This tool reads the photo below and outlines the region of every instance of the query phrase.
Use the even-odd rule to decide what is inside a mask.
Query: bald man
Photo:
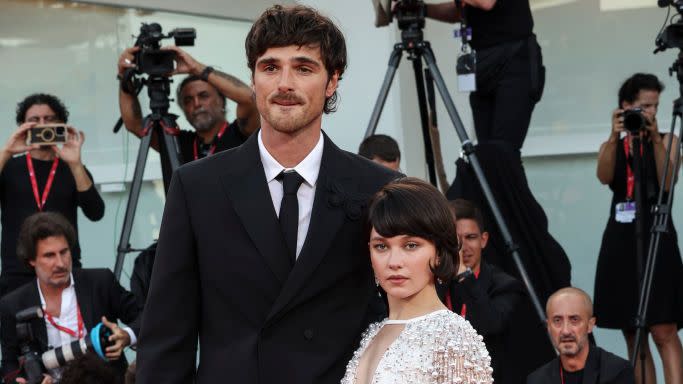
[[[557,383],[568,384],[635,384],[633,369],[629,362],[596,346],[590,346],[588,338],[595,324],[592,301],[586,293],[578,288],[568,287],[559,290],[549,297],[546,305],[547,327],[553,343],[558,352],[559,356],[530,374],[527,380],[527,384]]]

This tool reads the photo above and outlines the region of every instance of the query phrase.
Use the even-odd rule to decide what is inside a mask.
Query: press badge
[[[454,34],[456,38],[461,38],[461,51],[457,58],[456,67],[457,78],[459,92],[463,92],[463,93],[476,91],[476,53],[469,44],[469,40],[471,40],[471,28],[467,28],[463,25],[460,30],[455,30]]]
[[[635,220],[636,208],[636,203],[632,201],[625,201],[627,202],[617,203],[615,207],[615,220],[620,223],[630,223]]]

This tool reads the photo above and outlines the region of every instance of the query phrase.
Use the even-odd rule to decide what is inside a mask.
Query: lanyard
[[[560,372],[561,384],[564,384],[563,369],[561,363],[560,364]]]
[[[34,168],[32,160],[30,153],[27,153],[26,156],[27,162],[27,166],[29,171],[29,175],[32,187],[35,200],[39,211],[42,211],[48,196],[50,192],[57,168],[59,159],[55,156],[42,196],[42,200],[39,192]]]
[[[45,312],[45,317],[52,326],[58,330],[67,334],[75,338],[79,339],[83,338],[84,334],[84,326],[79,304],[77,306],[77,328],[78,326],[77,332],[73,330],[59,325],[55,321],[51,315]]]
[[[630,144],[631,138],[628,136],[624,138],[623,142],[625,154],[627,161],[626,163],[627,167],[626,172],[627,170],[627,187],[626,198],[629,202],[633,200],[633,195],[635,180],[634,174],[628,161],[630,153]],[[642,159],[643,151],[642,142],[640,148],[641,159]]]
[[[453,310],[453,305],[452,303],[450,289],[449,289],[446,294],[445,303],[448,309]],[[466,304],[463,304],[461,308],[461,315],[464,319],[466,315]],[[475,279],[479,277],[480,270],[474,273]]]
[[[216,146],[216,142],[221,139],[221,138],[225,131],[228,126],[227,120],[218,133],[211,146],[209,150],[209,155],[211,155],[215,152]],[[194,160],[196,160],[199,158],[198,153],[198,138],[196,135],[194,142],[193,150]]]

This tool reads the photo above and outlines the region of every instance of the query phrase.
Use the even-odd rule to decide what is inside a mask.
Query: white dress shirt
[[[299,212],[296,254],[297,258],[303,246],[310,223],[317,181],[319,173],[323,151],[323,146],[324,140],[321,132],[318,142],[308,155],[298,164],[292,168],[286,168],[279,163],[268,151],[262,141],[261,131],[258,132],[258,142],[260,158],[264,168],[266,179],[276,214],[279,216],[280,207],[283,194],[282,182],[275,178],[284,170],[295,170],[304,180],[297,192]]]
[[[53,317],[54,322],[60,326],[74,331],[78,334],[78,304],[75,289],[75,283],[72,274],[70,277],[70,285],[62,291],[60,317]],[[55,348],[78,339],[74,337],[65,332],[63,332],[56,328],[44,317],[47,334],[49,348]],[[129,334],[131,341],[131,345],[135,345],[136,341],[136,337],[133,331],[128,327],[121,327]],[[41,307],[45,310],[46,306],[46,302],[37,279],[36,283],[38,286],[38,290],[41,302]],[[89,333],[84,324],[83,337]]]

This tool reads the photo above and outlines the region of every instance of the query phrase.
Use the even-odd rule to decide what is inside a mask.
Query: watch
[[[200,75],[201,80],[208,82],[208,78],[210,73],[214,71],[214,68],[211,66],[206,66]]]
[[[463,272],[455,276],[455,280],[458,282],[462,282],[465,279],[473,275],[471,268],[467,267],[466,266],[466,270]]]

